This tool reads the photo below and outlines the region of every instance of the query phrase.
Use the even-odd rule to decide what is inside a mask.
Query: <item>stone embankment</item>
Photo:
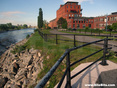
[[[2,55],[0,61],[0,88],[27,88],[31,86],[31,85],[35,85],[37,81],[37,76],[39,72],[43,69],[43,56],[41,55],[41,51],[39,50],[34,50],[33,48],[29,50],[25,50],[19,53],[18,55],[18,53],[14,54],[10,52],[15,48],[16,45],[20,45],[24,44],[27,40],[25,38],[24,40],[14,45],[11,45],[9,49],[3,54]]]

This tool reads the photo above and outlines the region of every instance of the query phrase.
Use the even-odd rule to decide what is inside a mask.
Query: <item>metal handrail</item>
[[[69,53],[72,51],[85,46],[98,42],[105,40],[103,39],[101,40],[100,40],[92,42],[85,44],[84,44],[80,46],[69,49],[65,51],[65,52],[61,57],[53,66],[50,70],[41,80],[37,85],[35,88],[43,88],[50,78],[55,71],[63,60],[67,55]],[[67,68],[65,72],[65,73],[62,78],[62,79],[59,84],[58,87],[59,88],[61,86],[67,71]],[[93,53],[94,54],[92,54],[88,56],[83,58],[82,60],[88,58],[88,57],[93,55],[103,50],[104,49],[102,49],[98,51]],[[87,67],[81,71],[81,72],[88,68],[90,66]],[[70,65],[70,66],[74,65],[76,62]],[[97,60],[95,61],[97,62],[99,60],[101,60],[99,59]],[[71,79],[75,77],[74,75],[72,78],[71,76]],[[78,60],[77,62],[79,62]],[[102,58],[102,57],[101,56],[101,58]],[[78,72],[78,74],[79,74],[79,73]],[[77,75],[77,74],[76,73],[76,75]]]
[[[111,49],[109,48],[108,47],[108,39],[109,41],[108,36],[107,38],[91,42],[84,44],[76,47],[70,48],[72,49],[67,49],[65,52],[60,58],[52,67],[49,71],[41,80],[36,86],[35,88],[43,88],[48,81],[51,77],[55,71],[66,56],[67,60],[66,58],[67,64],[67,66],[65,71],[62,77],[62,78],[57,86],[57,88],[60,88],[66,75],[67,75],[67,83],[65,87],[69,87],[70,88],[71,86],[71,79],[78,75],[79,74],[84,71],[98,61],[102,59],[102,65],[106,65],[107,64],[106,61],[105,56],[106,58],[107,49]],[[84,57],[79,60],[76,61],[71,64],[70,63],[70,52],[77,49],[81,48],[85,46],[99,42],[102,42],[100,41],[104,41],[104,48],[97,51],[89,55]],[[70,67],[83,60],[89,57],[102,51],[103,49],[103,56],[102,56],[98,59],[92,63],[88,66],[83,69],[71,77],[70,72]],[[38,33],[44,38],[44,36],[42,35],[45,35],[41,32]]]

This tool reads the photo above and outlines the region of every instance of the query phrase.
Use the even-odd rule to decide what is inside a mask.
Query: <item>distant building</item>
[[[107,23],[107,25],[112,25],[112,24],[117,22],[117,12],[116,12],[114,13],[113,13],[109,15],[102,16],[96,17],[94,19],[94,29],[97,28],[101,29],[105,29]]]
[[[117,12],[113,13],[112,14],[107,16],[91,17],[82,17],[82,12],[81,5],[78,4],[78,2],[67,2],[63,5],[60,5],[60,7],[56,12],[56,18],[50,21],[49,25],[53,30],[53,28],[57,28],[58,27],[57,22],[61,16],[62,17],[65,18],[67,20],[68,26],[67,24],[68,28],[69,28],[84,29],[82,28],[88,27],[94,29],[98,28],[100,29],[104,29],[106,25],[106,20],[107,22],[107,25],[113,25],[111,24],[117,22]],[[107,20],[106,19],[107,17]]]

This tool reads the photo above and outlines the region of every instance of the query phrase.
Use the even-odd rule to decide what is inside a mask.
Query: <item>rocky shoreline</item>
[[[17,46],[15,45],[22,45],[27,42],[27,39],[25,39],[15,44],[11,45],[9,49],[2,54],[0,61],[0,88],[27,88],[33,86],[34,88],[34,85],[38,83],[37,80],[37,76],[39,72],[43,69],[43,56],[41,54],[41,50],[36,50],[32,48],[33,49],[27,50],[27,49],[19,53],[14,54],[10,52]]]

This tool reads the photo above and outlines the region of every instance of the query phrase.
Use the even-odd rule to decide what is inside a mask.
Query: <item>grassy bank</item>
[[[22,48],[22,50],[27,49],[28,49],[32,48],[41,50],[42,55],[43,57],[43,61],[44,59],[43,64],[44,68],[42,70],[38,75],[37,81],[38,80],[40,80],[50,69],[61,56],[62,56],[66,49],[74,47],[73,46],[73,42],[59,41],[59,44],[55,44],[55,40],[53,40],[55,36],[51,37],[51,39],[48,39],[48,42],[45,42],[38,33],[39,32],[35,32],[29,39],[23,46],[19,46],[24,48]],[[97,47],[93,45],[88,45],[88,46],[81,48],[71,52],[70,55],[71,64],[72,63],[77,60],[90,54],[100,49],[100,47]],[[46,86],[48,88],[53,88],[60,80],[65,70],[66,66],[66,61],[65,58],[53,75],[49,81]],[[77,64],[73,67],[72,66],[71,70],[73,69],[80,64],[86,62],[94,61],[99,58],[102,54],[102,52],[101,52],[97,54]],[[50,30],[43,30],[44,33],[49,33]],[[60,36],[57,37],[64,39],[68,39],[67,38]],[[84,43],[77,42],[77,45],[81,45]],[[112,57],[113,61],[117,62],[113,58],[116,58],[117,59],[116,57],[112,56],[111,59]]]

